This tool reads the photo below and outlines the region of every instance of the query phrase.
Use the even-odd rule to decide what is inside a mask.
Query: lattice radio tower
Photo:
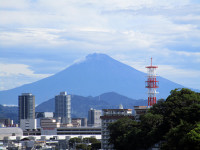
[[[151,106],[155,104],[156,102],[156,94],[159,92],[156,92],[157,87],[158,89],[158,85],[159,81],[156,80],[156,68],[159,68],[156,66],[152,66],[152,57],[151,59],[151,66],[146,66],[148,74],[146,84],[146,88],[148,88],[148,106]]]

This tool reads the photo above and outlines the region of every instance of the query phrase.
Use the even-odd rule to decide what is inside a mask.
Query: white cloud
[[[0,64],[0,75],[3,76],[19,75],[21,74],[28,75],[32,75],[33,73],[33,71],[28,68],[29,66],[22,64]]]
[[[35,74],[33,70],[30,69],[28,65],[20,64],[0,64],[0,84],[1,82],[0,90],[5,90],[19,86],[23,84],[25,84],[33,82],[46,77],[50,76],[52,74]]]
[[[194,70],[187,68],[189,69],[182,69],[167,65],[159,65],[158,73],[159,75],[164,77],[167,78],[169,77],[174,80],[174,79],[181,78],[179,79],[180,81],[184,79],[185,78],[198,78],[200,75],[200,71]],[[182,81],[182,83],[183,82],[185,81]]]
[[[105,0],[68,1],[64,0],[39,0],[35,1],[19,0],[0,0],[0,25],[1,29],[0,40],[0,45],[9,49],[14,53],[22,56],[15,59],[15,63],[21,63],[21,58],[26,62],[23,54],[29,52],[37,54],[43,53],[49,53],[57,55],[60,53],[62,56],[66,55],[66,59],[73,57],[75,59],[83,57],[87,53],[99,52],[108,54],[111,56],[140,70],[145,71],[144,66],[148,65],[149,59],[151,57],[155,58],[155,63],[170,66],[168,69],[169,74],[162,69],[162,72],[175,81],[179,81],[180,77],[176,76],[170,77],[171,74],[187,75],[188,69],[183,67],[188,63],[191,67],[190,71],[199,75],[199,69],[200,55],[199,50],[200,46],[199,42],[200,38],[200,5],[189,0],[139,0],[117,0],[113,1]],[[0,72],[6,78],[18,72],[16,81],[24,83],[22,76],[30,77],[29,81],[41,78],[43,74],[37,74],[32,70],[28,66],[14,66],[19,69],[15,71]],[[10,54],[3,49],[0,49],[1,57],[2,58]],[[52,68],[58,67],[52,63]],[[173,73],[174,69],[180,72]],[[30,49],[23,49],[23,47],[29,47]],[[59,57],[55,61],[61,61]],[[48,57],[43,58],[49,61]],[[9,59],[6,63],[11,63]],[[22,72],[27,72],[20,76]],[[9,82],[10,78],[5,79]],[[34,52],[31,51],[34,46]],[[34,58],[28,58],[29,61]],[[33,67],[42,67],[36,65]]]
[[[58,32],[60,32],[59,30],[51,29],[43,29],[39,28],[37,29],[31,28],[33,29],[25,28],[24,29],[20,29],[16,31],[7,31],[1,32],[0,39],[0,41],[1,45],[5,45],[9,46],[10,45],[24,45],[39,46],[45,46],[49,47],[57,45],[59,45],[59,46],[67,43],[67,40],[65,41],[59,38]]]
[[[5,0],[7,1],[3,0],[0,0],[0,8],[3,9],[1,8],[6,9],[23,9],[28,8],[29,4],[30,6],[30,1],[24,0],[17,0],[17,3],[16,0]]]
[[[157,71],[159,75],[172,81],[180,84],[190,88],[194,88],[199,89],[200,80],[199,79],[200,74],[200,70],[194,70],[189,68],[187,69],[182,69],[167,65],[159,65],[158,71]]]

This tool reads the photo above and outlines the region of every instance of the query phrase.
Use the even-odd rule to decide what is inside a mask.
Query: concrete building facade
[[[97,110],[92,108],[88,111],[88,126],[101,126],[101,121],[100,116],[102,115],[102,111],[101,110]]]
[[[19,96],[18,99],[18,119],[20,125],[21,119],[35,119],[35,96],[30,93],[21,93],[23,94]]]
[[[35,117],[37,120],[37,128],[40,128],[41,127],[40,124],[41,119],[46,118],[53,118],[54,116],[53,117],[54,113],[52,112],[37,112],[35,113]]]
[[[43,118],[43,120],[42,118],[40,122],[41,128],[41,134],[44,135],[56,135],[57,133],[56,134],[57,128],[61,127],[60,126],[60,123],[55,120],[57,119],[51,118]]]
[[[20,127],[24,132],[24,130],[28,130],[37,129],[37,120],[35,119],[20,119]]]
[[[143,115],[148,111],[149,107],[147,106],[134,106],[134,113],[135,121],[140,121],[140,116]]]
[[[71,122],[71,96],[66,94],[68,93],[66,92],[60,92],[60,95],[55,96],[55,117],[57,118],[61,117],[61,123],[70,124]]]
[[[5,136],[6,137],[19,136],[23,136],[23,130],[21,128],[15,127],[6,127],[4,128],[0,128],[0,140],[3,140]]]

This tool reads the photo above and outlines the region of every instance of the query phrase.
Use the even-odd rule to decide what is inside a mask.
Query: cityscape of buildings
[[[29,150],[36,149],[76,149],[76,141],[75,145],[71,145],[70,140],[75,137],[80,139],[89,138],[95,138],[102,144],[98,149],[106,150],[110,150],[114,149],[114,145],[110,144],[109,141],[110,135],[108,127],[110,123],[112,123],[123,117],[128,117],[136,121],[139,121],[140,115],[145,114],[152,105],[156,103],[156,90],[158,81],[156,79],[155,69],[158,67],[152,65],[152,61],[150,66],[147,67],[149,73],[147,79],[146,84],[147,82],[146,88],[148,88],[148,106],[134,106],[134,114],[132,109],[122,108],[124,107],[120,104],[118,109],[107,109],[97,110],[91,107],[88,111],[88,118],[71,118],[71,95],[68,95],[67,92],[60,92],[60,94],[55,96],[55,108],[54,112],[35,112],[35,96],[31,93],[23,93],[18,96],[18,124],[14,124],[13,121],[8,118],[4,119],[0,119],[1,128],[0,129],[0,149],[31,149]]]
[[[109,143],[109,134],[108,125],[113,122],[125,116],[127,116],[138,121],[139,115],[146,112],[148,108],[147,106],[134,106],[135,111],[133,115],[132,109],[125,109],[120,104],[118,109],[109,109],[97,110],[91,107],[88,111],[88,118],[71,118],[71,95],[68,95],[67,92],[60,92],[60,94],[55,97],[55,112],[35,112],[35,96],[31,93],[23,93],[18,96],[18,108],[19,124],[14,124],[12,120],[8,119],[0,119],[1,126],[0,131],[0,137],[1,145],[2,149],[10,147],[15,148],[24,149],[22,148],[31,149],[34,147],[42,147],[45,149],[53,149],[62,145],[62,148],[69,149],[69,140],[72,138],[77,137],[82,139],[91,137],[95,138],[101,142],[101,148],[106,150],[113,149],[113,145]]]

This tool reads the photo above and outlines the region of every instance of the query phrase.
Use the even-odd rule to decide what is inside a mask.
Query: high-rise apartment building
[[[61,117],[61,123],[70,124],[71,122],[71,96],[66,94],[68,93],[66,92],[60,92],[60,95],[55,96],[55,117],[57,118]]]
[[[101,110],[97,110],[92,108],[88,111],[88,126],[101,126],[101,121],[100,117],[102,113],[102,111]]]
[[[20,126],[23,130],[30,129],[35,129],[36,127],[35,110],[35,96],[30,93],[21,93],[23,94],[18,97],[18,119]]]
[[[23,94],[19,96],[18,99],[18,116],[20,122],[20,119],[35,119],[35,96],[30,93],[21,93]]]

